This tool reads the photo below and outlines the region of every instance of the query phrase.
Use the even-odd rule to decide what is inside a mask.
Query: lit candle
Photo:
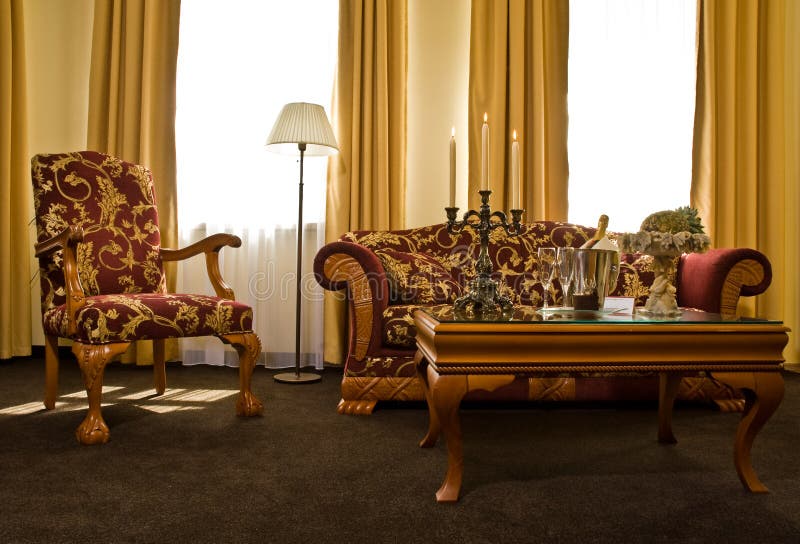
[[[513,132],[513,139],[511,153],[512,165],[511,163],[512,175],[511,191],[512,193],[512,209],[520,209],[520,198],[519,175],[519,144],[517,140],[517,133],[515,129]]]
[[[455,129],[453,126],[451,133],[450,144],[450,207],[455,207],[456,187],[456,152]]]
[[[484,122],[482,126],[482,149],[481,158],[482,162],[481,167],[481,190],[489,190],[489,138],[488,115],[486,112],[484,115]]]

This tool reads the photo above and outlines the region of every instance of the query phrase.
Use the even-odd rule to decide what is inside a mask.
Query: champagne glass
[[[555,271],[556,253],[556,248],[552,247],[540,247],[537,252],[538,258],[538,264],[539,276],[543,289],[543,310],[547,310],[548,306],[548,300],[550,287],[554,276]]]
[[[557,259],[556,257],[557,273],[562,291],[563,306],[571,306],[571,297],[570,292],[573,276],[574,247],[559,247],[557,250]]]

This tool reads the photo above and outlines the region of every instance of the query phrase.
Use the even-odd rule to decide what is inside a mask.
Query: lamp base
[[[319,381],[323,378],[320,374],[305,372],[286,372],[284,373],[276,374],[273,379],[280,383],[297,384],[314,383]]]

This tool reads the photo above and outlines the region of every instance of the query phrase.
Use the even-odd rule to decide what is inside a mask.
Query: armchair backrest
[[[69,225],[83,228],[84,237],[78,248],[78,266],[81,283],[86,295],[153,292],[164,292],[166,286],[160,251],[160,233],[151,171],[144,167],[93,150],[59,154],[42,154],[32,157],[32,178],[38,242],[42,242],[60,233]],[[65,303],[61,250],[39,259],[42,305],[43,310]]]

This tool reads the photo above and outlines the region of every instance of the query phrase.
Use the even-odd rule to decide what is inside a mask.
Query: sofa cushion
[[[390,291],[390,303],[414,304],[437,304],[451,302],[461,295],[461,288],[441,262],[429,255],[421,253],[404,252],[392,249],[382,249],[375,252],[384,267]]]
[[[650,293],[650,289],[655,279],[655,274],[653,270],[653,257],[649,255],[620,253],[620,272],[616,286],[609,294],[613,296],[619,296],[634,297],[636,306],[644,305]],[[676,270],[679,257],[675,257],[669,280],[674,286],[676,282]]]
[[[390,305],[383,311],[382,328],[382,341],[385,346],[389,346],[395,348],[416,348],[416,329],[413,317],[416,311],[423,308],[434,314],[445,309],[451,307],[450,303],[433,305],[421,304],[406,304]]]
[[[87,297],[84,306],[76,313],[77,331],[72,338],[85,343],[96,344],[115,342],[126,342],[145,339],[202,336],[248,332],[252,330],[252,309],[243,303],[213,296],[184,294],[138,293],[119,295],[102,295]],[[66,305],[62,304],[45,312],[43,316],[43,327],[46,334],[69,338],[67,331],[68,319]]]
[[[413,319],[413,313],[420,308],[427,307],[427,305],[410,304],[412,305],[399,304],[395,305],[390,305],[383,311],[382,330],[382,341],[384,345],[389,346],[403,348],[415,348],[415,342],[416,330]]]
[[[568,246],[579,247],[594,234],[595,229],[574,224],[550,221],[538,221],[526,224],[524,233],[520,236],[509,236],[501,229],[494,230],[490,235],[489,255],[493,265],[493,278],[499,282],[501,292],[510,298],[514,304],[541,305],[543,297],[536,264],[536,249],[541,246]],[[361,231],[346,233],[341,239],[368,247],[377,253],[392,251],[425,256],[439,264],[460,285],[465,285],[475,276],[474,265],[479,249],[479,239],[472,229],[465,229],[456,236],[450,234],[444,224],[435,225],[399,231]],[[620,272],[617,283],[609,295],[635,297],[637,305],[643,305],[646,301],[655,276],[652,269],[653,258],[649,255],[620,253]],[[555,304],[562,304],[561,284],[556,280],[552,284],[549,300]],[[610,232],[609,238],[616,240],[616,233]],[[674,274],[670,279],[674,286],[676,279]]]

